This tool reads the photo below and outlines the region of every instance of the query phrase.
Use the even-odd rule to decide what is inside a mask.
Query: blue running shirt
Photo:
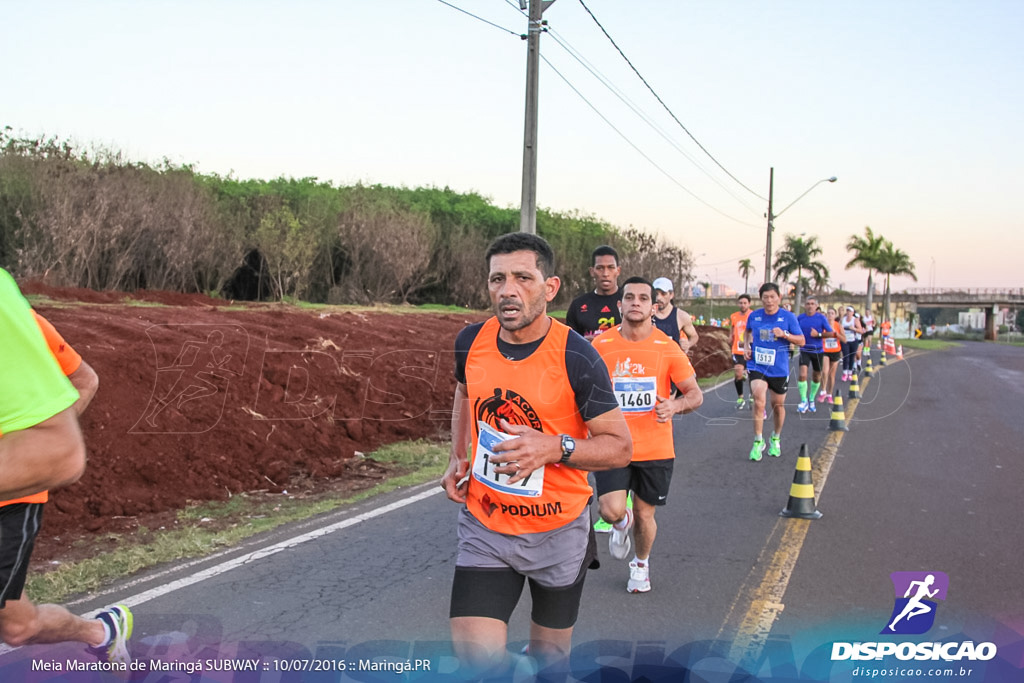
[[[801,335],[802,331],[795,315],[791,312],[781,308],[774,315],[767,315],[763,308],[751,312],[747,320],[746,330],[751,336],[752,357],[747,362],[747,370],[761,372],[765,377],[789,377],[789,342],[784,339],[776,339],[771,331],[777,327],[792,335]]]

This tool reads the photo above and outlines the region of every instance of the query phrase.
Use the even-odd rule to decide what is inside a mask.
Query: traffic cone
[[[835,393],[830,420],[829,431],[848,431],[846,424],[844,408],[840,390],[837,388]]]
[[[870,354],[868,354],[866,359],[865,368],[865,373],[866,377],[870,378],[875,372],[873,368]]]
[[[897,353],[897,359],[899,360],[903,360],[903,352],[902,345],[899,345]]]
[[[860,398],[860,392],[858,375],[854,372],[851,378],[849,386],[848,397],[850,399]]]
[[[880,366],[884,366],[883,367],[887,365],[887,359],[886,352],[884,346],[882,347],[880,358]]]
[[[802,443],[797,461],[793,482],[791,486],[787,507],[781,511],[778,515],[789,518],[814,519],[820,519],[823,514],[816,510],[814,498],[814,490],[810,459],[807,453],[807,445]]]

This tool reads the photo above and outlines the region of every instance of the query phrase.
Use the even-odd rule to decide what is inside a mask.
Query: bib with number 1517
[[[473,461],[472,474],[475,480],[484,485],[499,492],[512,495],[530,497],[536,497],[542,495],[545,468],[541,467],[519,482],[509,485],[508,481],[512,475],[495,472],[495,466],[490,460],[495,454],[492,447],[503,441],[519,437],[499,432],[485,422],[478,421],[478,439],[476,452]]]

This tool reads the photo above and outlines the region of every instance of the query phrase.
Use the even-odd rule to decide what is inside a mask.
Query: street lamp
[[[765,281],[770,281],[771,275],[772,243],[772,235],[774,228],[773,223],[775,218],[781,215],[816,187],[822,183],[827,182],[832,183],[836,182],[837,177],[833,176],[819,180],[794,200],[777,214],[773,214],[773,188],[774,168],[770,168],[770,177],[769,200],[767,218],[767,237],[766,246],[765,269],[764,273]]]

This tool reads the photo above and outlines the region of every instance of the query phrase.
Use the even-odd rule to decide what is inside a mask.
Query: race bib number
[[[766,365],[771,366],[775,364],[776,356],[776,349],[770,348],[763,348],[755,347],[754,352],[755,363],[758,365]]]
[[[836,338],[825,338],[823,341],[823,349],[828,352],[834,352],[840,350],[840,341]]]
[[[653,411],[656,404],[656,377],[642,377],[638,378],[613,378],[613,390],[623,413],[639,413]]]
[[[513,475],[496,473],[490,460],[494,455],[493,447],[503,441],[519,437],[499,432],[485,422],[478,421],[478,430],[479,434],[475,456],[473,462],[472,474],[475,480],[496,491],[507,494],[528,497],[536,497],[541,495],[543,491],[544,468],[537,469],[524,479],[509,486],[508,481]]]

